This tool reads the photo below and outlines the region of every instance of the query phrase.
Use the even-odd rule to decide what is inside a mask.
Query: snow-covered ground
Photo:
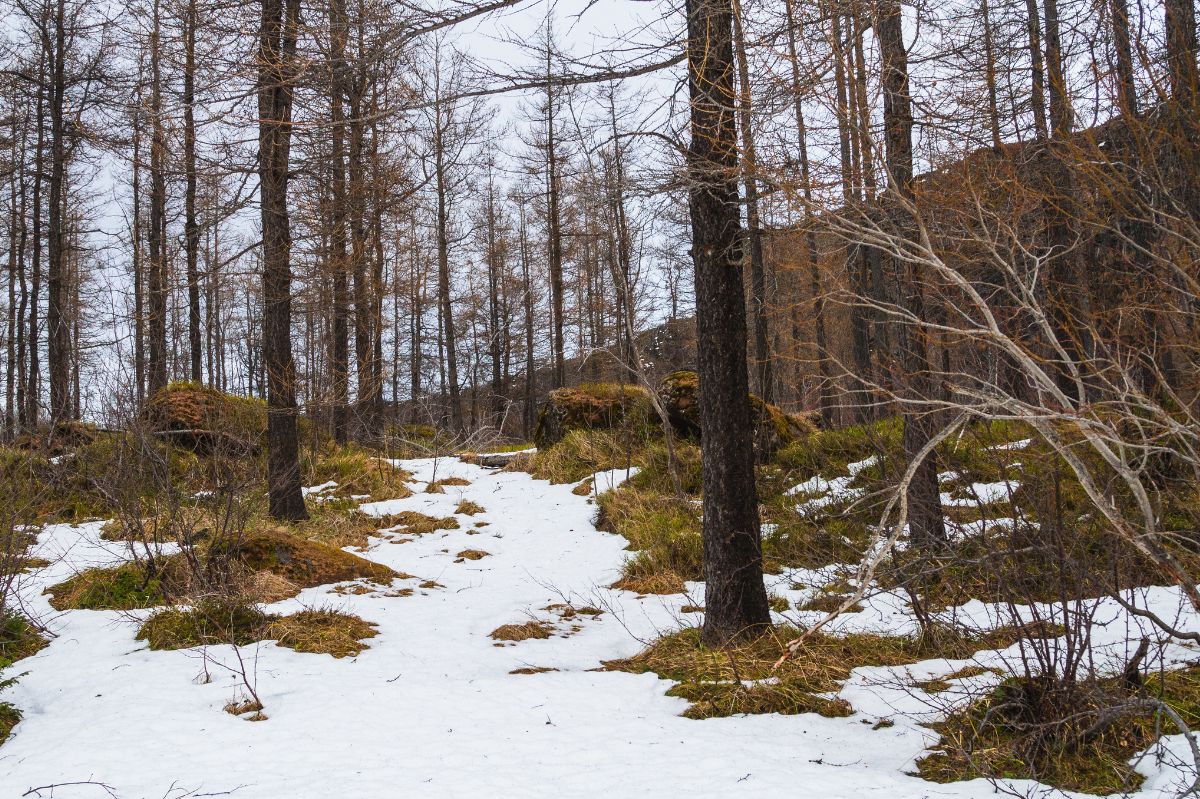
[[[933,701],[911,687],[911,680],[949,675],[965,662],[929,661],[900,669],[857,669],[841,693],[858,711],[851,718],[764,715],[693,721],[680,716],[687,703],[664,695],[670,684],[653,676],[595,671],[603,660],[633,655],[658,634],[700,619],[679,609],[702,598],[702,586],[691,584],[695,596],[644,597],[609,589],[625,556],[623,538],[594,530],[589,499],[518,473],[504,473],[445,459],[403,463],[418,482],[414,496],[363,506],[378,515],[407,509],[445,517],[465,498],[486,508],[474,517],[458,516],[462,528],[419,536],[380,535],[363,556],[413,576],[393,586],[414,589],[408,597],[381,589],[357,596],[316,588],[268,609],[287,613],[303,606],[342,608],[378,625],[379,634],[358,658],[340,660],[263,644],[241,648],[241,659],[265,706],[266,721],[252,722],[222,712],[227,701],[244,698],[237,658],[230,647],[154,653],[134,638],[140,613],[51,610],[40,590],[82,568],[121,560],[123,545],[99,541],[100,524],[48,527],[39,538],[39,553],[54,564],[31,575],[21,589],[25,602],[57,635],[46,649],[18,665],[24,676],[3,697],[19,706],[25,717],[0,752],[0,799],[25,795],[65,799],[230,796],[242,799],[391,799],[401,797],[745,797],[796,796],[904,799],[993,796],[994,787],[983,781],[939,786],[905,774],[936,736],[918,723],[933,717]],[[914,624],[901,598],[883,593],[837,622],[839,628],[907,632]],[[487,636],[495,627],[534,619],[552,621],[557,633],[549,639],[500,644]],[[772,592],[800,602],[832,574],[796,571],[768,578]],[[1171,795],[1185,776],[1149,757],[1140,766],[1150,777],[1139,796]],[[1104,608],[1102,631],[1117,658],[1139,633],[1119,610]],[[420,482],[455,476],[472,481],[439,494],[420,493]],[[562,620],[551,604],[600,607],[603,615]],[[1155,608],[1168,612],[1179,605],[1174,591],[1153,588]],[[976,602],[960,613],[986,624],[990,609]],[[1168,740],[1174,759],[1189,763],[1181,739]],[[490,553],[476,562],[455,557],[467,547]],[[528,666],[557,669],[532,675],[509,673]],[[596,482],[602,489],[624,477],[608,473]],[[1038,793],[1038,785],[1011,785],[1022,795]],[[1002,662],[1003,652],[982,656],[983,665]],[[1190,616],[1180,623],[1195,630],[1200,624]],[[1195,655],[1179,647],[1174,660]],[[872,729],[884,717],[894,726]]]

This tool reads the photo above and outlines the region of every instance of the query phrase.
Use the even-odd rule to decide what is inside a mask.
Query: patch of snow
[[[943,711],[911,682],[947,676],[968,663],[1004,669],[1016,663],[1015,650],[980,653],[972,662],[936,659],[894,668],[856,668],[837,694],[855,707],[851,717],[759,715],[695,721],[679,716],[688,703],[665,694],[670,683],[654,676],[595,671],[601,661],[631,656],[655,636],[701,618],[680,610],[703,596],[703,584],[689,582],[687,595],[640,598],[610,587],[627,555],[625,539],[593,528],[594,506],[566,485],[550,485],[522,473],[495,472],[443,457],[398,463],[423,482],[453,476],[471,481],[446,494],[423,494],[361,506],[374,516],[405,510],[448,516],[461,498],[486,507],[491,526],[439,531],[400,544],[376,536],[363,556],[416,577],[396,584],[414,589],[410,596],[332,594],[322,586],[266,608],[282,614],[310,606],[342,608],[378,625],[378,635],[358,658],[338,660],[263,643],[238,650],[265,705],[267,720],[253,724],[221,710],[243,692],[232,647],[155,653],[134,639],[141,612],[52,611],[42,590],[84,568],[127,560],[129,544],[101,540],[102,523],[46,526],[35,549],[52,564],[19,578],[20,599],[55,636],[50,645],[18,666],[24,676],[4,694],[25,716],[0,752],[0,796],[19,796],[33,786],[61,783],[55,799],[98,799],[103,782],[121,799],[229,793],[237,799],[516,796],[532,799],[622,796],[744,798],[792,795],[799,784],[831,799],[950,797],[962,799],[992,795],[995,788],[982,780],[940,786],[909,775],[913,762],[937,736],[922,725]],[[918,626],[904,595],[876,589],[863,600],[863,611],[842,616],[831,625],[832,632],[912,633]],[[560,622],[551,638],[498,646],[487,634],[498,626],[548,617],[547,606],[564,602],[601,608],[604,615],[579,621],[577,632]],[[1107,665],[1118,669],[1150,624],[1101,599],[1095,643]],[[1180,736],[1162,741],[1167,758],[1139,763],[1148,780],[1135,797],[1170,796],[1191,761]],[[814,589],[853,572],[850,566],[768,574],[768,587],[794,604],[809,598]],[[1200,630],[1200,619],[1176,588],[1146,588],[1139,603],[1187,630]],[[973,601],[952,611],[958,621],[984,629],[1007,620],[1003,609]],[[990,684],[987,676],[956,680],[946,698],[963,701]],[[482,560],[456,563],[454,553],[469,546],[491,554]],[[1195,659],[1187,647],[1167,647],[1169,663]],[[789,610],[787,618],[810,624],[824,614]],[[1005,785],[1020,795],[1035,794],[1039,786],[1027,781]],[[526,675],[509,673],[531,665],[558,671]],[[871,729],[882,717],[894,721],[893,727]],[[442,588],[419,589],[423,580],[435,580]],[[1053,605],[1037,609],[1053,621]]]

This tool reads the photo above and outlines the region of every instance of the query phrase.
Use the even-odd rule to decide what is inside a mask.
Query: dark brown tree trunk
[[[547,211],[548,263],[551,286],[553,329],[553,369],[552,388],[565,386],[564,302],[563,257],[560,211],[560,182],[555,124],[555,101],[553,82],[549,80],[552,70],[552,50],[550,32],[548,27],[545,64],[547,79],[546,93],[547,153]]]
[[[332,275],[332,325],[330,351],[330,366],[333,392],[331,422],[333,437],[338,444],[346,444],[349,438],[349,323],[347,265],[347,203],[345,179],[345,89],[347,20],[344,5],[340,0],[331,0],[329,9],[331,74],[330,79],[331,120],[330,199],[330,247],[329,264]]]
[[[769,344],[769,326],[766,297],[766,272],[764,258],[758,193],[757,168],[752,123],[752,101],[749,66],[739,0],[733,0],[733,25],[739,89],[739,119],[742,143],[742,168],[746,207],[747,239],[751,275],[750,290],[753,328],[754,360],[758,391],[764,402],[774,402],[772,355]]]
[[[185,178],[185,237],[190,365],[190,379],[197,383],[203,382],[202,355],[200,277],[198,268],[200,229],[197,217],[197,204],[196,129],[194,109],[195,97],[195,42],[198,23],[197,0],[187,0],[184,39],[185,61],[183,78],[184,132],[183,139]]]
[[[899,0],[881,0],[877,7],[876,31],[881,54],[886,161],[892,189],[900,200],[911,201],[913,175],[912,112],[906,49],[903,40]],[[928,546],[945,541],[946,534],[940,499],[936,461],[932,452],[922,458],[922,451],[934,438],[936,419],[918,408],[904,415],[903,452],[908,465],[921,459],[907,489],[908,519],[912,540],[920,546]],[[933,399],[932,374],[925,331],[922,326],[926,318],[923,294],[923,282],[912,264],[894,258],[901,305],[916,322],[911,324],[903,320],[896,327],[895,338],[904,375],[897,381],[906,386],[916,402]]]
[[[69,323],[65,312],[68,300],[66,220],[63,215],[67,157],[65,108],[66,100],[66,9],[64,0],[57,0],[54,12],[54,41],[52,52],[50,99],[51,133],[51,166],[49,183],[47,237],[48,295],[47,316],[51,422],[57,422],[71,417],[70,364],[71,343]]]
[[[802,188],[805,204],[804,239],[809,268],[809,279],[813,302],[816,356],[820,373],[819,406],[824,423],[829,426],[835,423],[834,390],[835,378],[828,349],[824,295],[820,273],[815,227],[813,189],[807,142],[807,126],[803,106],[803,95],[797,39],[799,33],[794,0],[785,0],[785,7],[788,38],[788,53],[791,64],[793,100]]]
[[[1031,101],[1037,139],[1044,140],[1049,136],[1046,114],[1045,76],[1041,37],[1041,16],[1036,0],[1026,0],[1028,44],[1030,56],[1031,74]]]
[[[771,623],[763,577],[746,354],[746,324],[743,291],[740,212],[737,186],[739,165],[735,112],[732,13],[728,0],[686,0],[691,139],[687,161],[696,303],[700,418],[703,435],[703,536],[705,555],[705,616],[701,639],[709,646],[722,646],[759,633]]]
[[[307,519],[300,481],[294,363],[291,344],[291,304],[290,229],[287,203],[293,87],[296,69],[300,0],[262,0],[258,62],[259,151],[258,156],[263,245],[263,364],[266,371],[268,415],[268,486],[270,515],[275,519],[293,521]]]
[[[150,44],[151,74],[151,99],[150,103],[151,141],[150,166],[151,176],[148,240],[148,335],[149,343],[147,392],[150,397],[167,385],[167,353],[166,320],[167,309],[165,220],[166,216],[166,137],[163,121],[159,1],[153,2],[153,25]]]
[[[457,338],[451,293],[449,254],[449,215],[446,179],[445,148],[445,137],[447,133],[443,126],[443,115],[441,90],[438,86],[439,100],[434,112],[437,118],[435,134],[435,179],[437,199],[436,213],[438,269],[438,295],[441,320],[441,331],[445,357],[447,388],[450,405],[451,424],[455,432],[463,432],[465,428],[459,382],[457,351]]]

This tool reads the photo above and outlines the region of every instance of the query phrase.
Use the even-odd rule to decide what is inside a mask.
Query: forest
[[[0,0],[0,795],[41,799],[712,796],[933,797],[1180,797],[1200,794],[1200,54],[1193,0],[256,0]]]

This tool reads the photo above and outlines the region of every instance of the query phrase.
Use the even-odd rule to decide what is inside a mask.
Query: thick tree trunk
[[[771,624],[763,577],[746,354],[746,326],[742,273],[741,230],[737,184],[739,166],[733,81],[732,11],[728,0],[687,0],[691,140],[687,160],[697,319],[700,423],[703,430],[703,537],[705,553],[706,611],[701,640],[709,646],[722,646],[757,633]]]
[[[258,98],[259,114],[259,167],[263,247],[263,364],[266,370],[268,415],[268,486],[270,515],[276,519],[293,521],[307,519],[301,488],[298,452],[297,411],[295,397],[295,368],[291,344],[291,302],[290,229],[287,204],[293,90],[300,8],[300,0],[262,0],[259,54]]]

